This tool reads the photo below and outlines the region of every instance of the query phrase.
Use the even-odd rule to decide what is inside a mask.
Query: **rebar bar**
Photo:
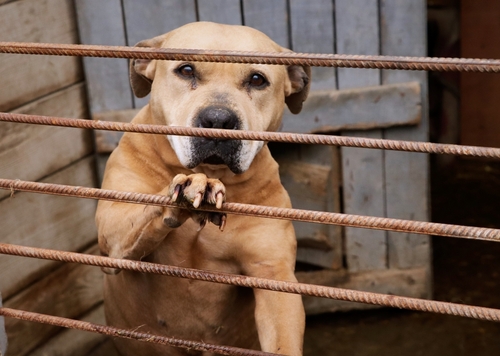
[[[228,214],[247,215],[258,217],[290,220],[362,228],[366,228],[399,232],[443,236],[500,242],[500,230],[496,229],[475,227],[407,220],[327,212],[263,206],[239,203],[231,203],[225,202],[220,209],[205,205],[197,210],[223,212]],[[97,199],[149,205],[181,207],[170,202],[169,196],[110,190],[86,187],[5,179],[0,179],[0,188],[12,191],[11,195],[18,191],[32,192],[55,195],[93,199]]]
[[[162,275],[238,286],[317,297],[397,308],[451,315],[491,321],[500,321],[500,310],[488,308],[406,297],[315,285],[293,282],[289,282],[218,272],[171,266],[139,261],[125,260],[106,257],[22,246],[0,243],[0,253],[4,254],[82,264],[103,267],[116,268],[124,270]]]
[[[215,129],[158,125],[152,125],[88,120],[9,113],[0,113],[0,121],[55,126],[90,129],[169,135],[190,136],[244,140],[254,140],[287,143],[314,144],[389,150],[439,154],[447,154],[479,157],[500,158],[500,148],[496,148],[472,146],[466,146],[425,142],[379,139],[329,135],[271,132]]]
[[[256,52],[190,49],[160,48],[92,45],[15,42],[0,42],[0,53],[97,57],[151,59],[185,61],[198,61],[279,65],[300,65],[324,67],[363,68],[443,71],[486,72],[500,72],[500,60],[490,59],[448,58],[388,56],[302,53],[286,52]]]
[[[277,354],[228,346],[223,346],[206,343],[202,341],[195,341],[162,336],[152,334],[143,332],[134,331],[77,320],[14,309],[3,307],[0,310],[0,315],[8,317],[33,322],[90,332],[106,335],[114,337],[124,338],[181,348],[206,352],[213,352],[222,355],[253,356],[277,356]]]

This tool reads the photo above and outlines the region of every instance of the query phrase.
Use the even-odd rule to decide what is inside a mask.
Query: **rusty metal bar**
[[[283,65],[301,65],[327,67],[363,68],[390,69],[476,72],[500,72],[500,60],[488,59],[478,59],[415,57],[359,55],[331,54],[316,54],[285,52],[278,53],[274,52],[257,52],[187,49],[155,48],[91,45],[38,43],[0,42],[0,53],[50,55],[119,58],[129,58],[152,59],[186,61],[197,61]]]
[[[22,246],[0,243],[0,253],[4,254],[90,265],[95,266],[114,268],[144,273],[148,273],[217,283],[289,293],[346,301],[363,303],[382,306],[466,317],[475,319],[500,322],[500,310],[474,306],[428,300],[352,290],[293,282],[289,282],[218,272],[208,271],[157,264],[147,262],[117,259],[106,257]]]
[[[0,121],[79,128],[154,134],[188,136],[244,140],[253,140],[289,143],[314,144],[389,150],[426,153],[443,154],[495,158],[500,158],[500,148],[495,148],[472,146],[467,146],[410,141],[379,139],[329,135],[306,134],[275,132],[266,132],[235,130],[211,129],[203,128],[139,124],[88,120],[9,113],[0,113]]]
[[[206,343],[202,341],[195,341],[162,336],[129,330],[82,321],[31,312],[4,307],[0,309],[0,315],[8,317],[33,322],[90,332],[116,337],[136,340],[180,348],[182,348],[204,352],[213,352],[222,355],[253,356],[277,356],[277,354],[228,346],[222,346]]]
[[[232,214],[308,222],[362,228],[366,228],[399,232],[443,236],[491,241],[500,241],[500,230],[496,229],[465,226],[386,218],[327,212],[271,207],[247,204],[225,202],[219,210],[209,206],[203,206],[198,210],[220,212]],[[18,191],[22,191],[64,196],[115,201],[131,203],[178,207],[176,204],[171,203],[168,196],[84,187],[6,179],[0,179],[0,189],[11,190],[12,194]]]

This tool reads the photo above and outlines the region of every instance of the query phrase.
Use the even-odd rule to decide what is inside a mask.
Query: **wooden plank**
[[[286,0],[275,0],[271,1],[267,0],[243,0],[243,4],[244,24],[257,29],[263,32],[280,45],[287,48],[291,46],[288,30],[289,26],[288,21],[287,4]]]
[[[0,356],[1,356],[5,355],[7,347],[7,336],[5,330],[5,326],[4,317],[0,315]],[[1,292],[0,294],[0,309],[3,305]]]
[[[311,0],[307,1],[297,0],[290,0],[290,21],[291,27],[292,49],[296,52],[329,53],[334,53],[334,41],[335,37],[333,20],[334,16],[333,2],[330,0]],[[332,68],[312,68],[312,90],[325,89],[332,89],[336,88],[336,71]]]
[[[466,145],[474,145],[494,147],[500,147],[500,123],[497,116],[500,111],[500,83],[497,73],[460,73],[460,122],[461,130],[460,143]],[[461,56],[465,58],[491,58],[500,59],[500,47],[496,44],[500,34],[500,23],[498,19],[500,12],[500,2],[496,0],[484,0],[479,3],[471,0],[464,0],[460,2],[461,10],[460,32],[461,36]]]
[[[0,89],[0,111],[7,111],[66,86],[73,84],[83,79],[81,67],[79,59],[75,57],[39,56],[3,54],[0,57],[0,75],[2,82]],[[78,43],[78,36],[72,2],[65,0],[27,0],[13,2],[0,6],[0,29],[3,41],[45,42],[68,43]]]
[[[93,58],[87,57],[83,59],[87,83],[90,109],[92,114],[103,111],[133,108],[132,94],[129,83],[128,68],[128,59]],[[75,0],[81,42],[85,44],[108,45],[127,45],[123,22],[121,0]]]
[[[349,272],[345,270],[335,271],[324,270],[315,272],[300,272],[296,273],[299,282],[333,287],[404,296],[418,298],[427,298],[430,282],[429,270],[423,267],[405,270],[378,270],[355,273]],[[307,314],[310,315],[332,312],[343,311],[348,311],[356,309],[366,309],[377,308],[377,306],[365,304],[332,300],[323,298],[307,297],[303,297],[304,305]]]
[[[37,312],[45,314],[54,315],[70,318],[76,318],[82,315],[102,302],[103,273],[98,267],[75,264],[66,264],[20,293],[5,302],[6,307]],[[9,354],[23,356],[32,352],[62,328],[8,318],[5,323],[9,340]],[[90,254],[98,254],[98,247],[95,245],[84,252]],[[64,342],[72,342],[71,339]]]
[[[167,1],[159,0],[143,0],[139,1],[133,0],[123,0],[123,5],[128,43],[128,45],[135,45],[137,42],[157,36],[170,31],[187,23],[196,21],[196,9],[194,0],[171,0]],[[133,98],[135,108],[140,108],[146,105],[149,100],[149,96],[142,98]],[[113,109],[126,109],[130,107],[121,107]]]
[[[139,2],[132,0],[123,0],[123,4],[126,23],[126,28],[129,45],[133,45],[140,41],[157,36],[170,31],[185,24],[196,21],[196,9],[194,0],[172,0],[168,1],[158,0],[143,0]]]
[[[340,193],[338,174],[340,170],[338,158],[338,151],[337,147],[313,146],[305,146],[289,144],[270,144],[273,156],[280,165],[280,174],[283,185],[290,195],[293,207],[298,208],[322,211],[340,212]],[[299,248],[297,254],[297,260],[303,262],[322,267],[335,269],[340,268],[342,263],[341,228],[337,226],[328,226],[317,224],[294,222]]]
[[[197,5],[199,21],[207,21],[227,24],[234,25],[242,25],[242,14],[241,10],[240,1],[228,0],[198,0]]]
[[[337,52],[341,54],[378,55],[380,50],[379,25],[379,10],[377,1],[369,0],[336,0],[335,5],[336,40]],[[339,89],[356,88],[366,86],[380,85],[380,71],[375,69],[358,69],[338,68],[338,81]]]
[[[429,193],[429,166],[428,155],[424,154],[385,151],[386,190],[387,212],[389,217],[405,219],[428,221]],[[381,0],[381,47],[383,55],[420,56],[426,56],[426,2],[422,0]],[[411,268],[421,266],[426,266],[430,268],[430,241],[428,236],[421,236],[388,232],[389,248],[389,267],[394,268]],[[412,128],[392,128],[384,131],[384,137],[388,139],[395,139],[419,141],[428,141],[428,101],[427,76],[426,72],[383,70],[382,75],[383,84],[413,81],[420,81],[422,89],[422,121],[419,126]]]
[[[78,251],[93,241],[97,235],[94,220],[96,201],[85,199],[71,198],[29,193],[17,192],[13,197],[5,199],[0,202],[0,215],[2,219],[2,242],[22,245],[73,251]],[[25,259],[13,256],[0,255],[0,269],[2,273],[2,292],[5,300],[46,274],[50,270],[56,267],[59,263],[35,259]],[[93,157],[88,157],[46,178],[42,182],[87,186],[91,187],[95,186]]]
[[[344,208],[346,213],[379,216],[385,216],[384,150],[367,150],[341,147],[342,163]],[[375,55],[379,54],[380,39],[379,34],[379,15],[378,2],[369,0],[337,0],[336,5],[336,14],[337,52],[348,54],[366,54]],[[385,231],[378,231],[362,229],[345,228],[345,251],[347,267],[351,272],[366,270],[383,269],[387,268],[387,235]],[[403,117],[408,113],[413,116],[410,120],[418,121],[421,115],[420,108],[420,92],[418,83],[412,83],[413,103],[411,111],[401,103],[406,94],[398,93],[391,97],[391,102],[380,100],[376,97],[372,97],[372,103],[380,103],[378,114],[393,121]],[[338,68],[338,83],[339,89],[375,86],[380,85],[380,71]],[[363,136],[373,138],[382,138],[382,130],[373,130],[368,132],[342,132],[343,135]],[[352,116],[358,116],[354,106],[361,105],[361,101],[355,102],[351,110]],[[366,116],[368,120],[373,119],[369,109]]]
[[[345,213],[353,214],[385,217],[385,189],[384,158],[382,150],[370,150],[358,148],[342,148],[342,157],[343,191]],[[347,266],[350,271],[361,271],[387,268],[387,232],[380,230],[374,230],[351,228],[345,228],[345,253]],[[381,138],[381,132],[377,130],[364,132],[347,132],[346,134],[371,138]]]
[[[104,154],[110,154],[117,146],[124,132],[112,131],[95,130],[95,135],[96,149],[97,153]],[[99,121],[118,122],[122,122],[126,123],[131,121],[137,114],[141,109],[130,109],[126,110],[120,110],[97,113],[91,119]]]
[[[283,120],[282,131],[289,132],[328,132],[344,130],[365,130],[404,125],[415,125],[420,122],[422,113],[420,84],[416,82],[409,82],[400,84],[377,86],[367,81],[367,87],[338,90],[323,90],[313,91],[305,102],[302,112],[298,115],[294,115],[286,110]],[[345,76],[339,79],[339,86],[349,78]]]
[[[63,329],[63,330],[45,343],[37,347],[33,352],[29,353],[30,356],[44,356],[48,355],[53,356],[75,356],[96,355],[92,352],[108,339],[106,336],[95,333],[84,332],[72,329]],[[80,320],[96,324],[105,325],[104,309],[103,304],[101,304],[89,312],[79,319]],[[112,356],[109,354],[105,356]]]
[[[23,124],[0,122],[0,169],[3,178],[30,180],[37,180],[52,173],[89,154],[93,151],[91,132],[85,130]],[[15,110],[16,113],[31,114],[77,118],[83,118],[88,117],[85,96],[85,84],[80,83],[42,98]],[[0,189],[0,199],[7,196],[11,193]]]

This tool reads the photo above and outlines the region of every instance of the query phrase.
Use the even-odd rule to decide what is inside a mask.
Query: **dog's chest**
[[[240,273],[233,258],[235,237],[233,232],[220,231],[217,226],[209,225],[205,226],[202,230],[198,231],[199,227],[193,221],[187,221],[183,226],[171,232],[157,249],[151,256],[152,262],[190,268],[205,269],[231,273]]]

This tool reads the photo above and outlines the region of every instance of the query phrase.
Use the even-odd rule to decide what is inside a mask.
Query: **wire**
[[[315,144],[389,150],[426,153],[443,154],[495,158],[500,158],[500,148],[469,146],[423,142],[365,138],[343,136],[272,132],[265,132],[238,130],[230,130],[172,126],[139,124],[78,119],[8,113],[0,113],[0,121],[44,125],[78,128],[153,134],[188,136],[244,140],[254,140],[286,143]]]
[[[245,63],[279,65],[298,65],[328,67],[363,68],[418,70],[475,72],[500,72],[500,60],[486,59],[443,58],[421,57],[384,56],[362,55],[328,54],[316,54],[285,52],[257,52],[187,49],[157,48],[114,46],[40,43],[0,42],[0,53],[51,55],[120,58],[155,59],[164,60]]]

